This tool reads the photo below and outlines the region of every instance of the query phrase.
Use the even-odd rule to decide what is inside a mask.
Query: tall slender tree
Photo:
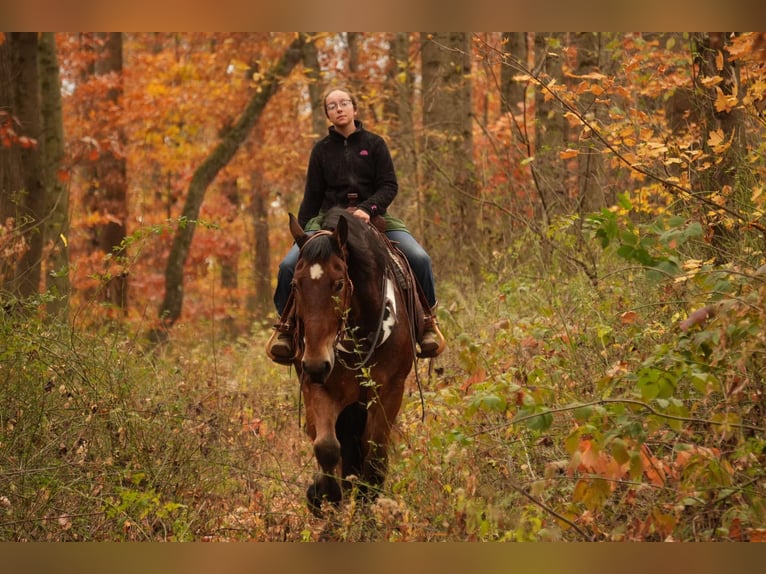
[[[23,187],[18,201],[20,220],[28,247],[18,262],[13,283],[13,291],[22,298],[39,293],[41,277],[41,264],[44,240],[42,223],[45,216],[45,187],[43,177],[42,147],[38,145],[21,147],[21,163],[23,178]],[[10,33],[10,43],[14,59],[16,92],[15,99],[17,114],[23,132],[38,140],[42,132],[40,108],[38,63],[37,59],[38,43],[38,33]]]
[[[64,154],[64,140],[60,78],[55,35],[51,33],[44,33],[40,35],[39,48],[39,60],[42,130],[40,141],[44,158],[43,167],[46,201],[46,216],[44,226],[44,237],[47,243],[46,264],[46,288],[53,296],[48,305],[48,312],[65,317],[67,313],[70,287],[69,280],[69,262],[68,245],[69,223],[69,192],[62,169]]]
[[[314,135],[317,139],[324,136],[326,132],[327,125],[322,98],[324,91],[324,84],[318,54],[317,42],[319,39],[318,35],[309,34],[303,48],[303,59],[304,75],[307,81],[307,87],[311,104],[312,130]]]
[[[604,190],[608,187],[602,184],[603,163],[598,147],[593,139],[587,138],[580,141],[581,147],[577,160],[577,180],[572,187],[577,210],[581,214],[597,210],[606,205]],[[574,44],[577,50],[575,79],[601,72],[602,66],[601,60],[602,38],[602,32],[582,32],[574,35]],[[596,104],[596,96],[592,91],[580,95],[580,104],[589,116],[594,118],[602,125],[608,120],[605,106]]]
[[[473,162],[470,39],[468,33],[434,33],[422,35],[422,71],[423,83],[422,98],[424,137],[423,149],[425,194],[424,200],[425,242],[436,257],[458,256],[468,264],[470,275],[477,278],[477,259],[468,255],[476,247],[477,187]]]
[[[516,114],[520,111],[518,106],[523,100],[525,96],[525,85],[513,78],[518,74],[516,66],[510,65],[504,65],[501,69],[501,111],[504,113],[508,112]],[[510,58],[517,61],[526,66],[527,60],[527,40],[525,32],[504,32],[502,36],[504,45],[503,50]]]
[[[123,75],[122,33],[114,32],[93,34],[91,40],[95,52],[90,81],[101,88],[90,91],[95,96],[88,109],[82,110],[95,122],[93,139],[98,142],[99,152],[90,169],[90,183],[87,195],[87,208],[98,222],[92,229],[92,245],[110,258],[106,260],[110,266],[104,291],[104,300],[120,308],[127,310],[127,275],[119,265],[111,266],[112,256],[119,258],[123,253],[123,242],[126,236],[127,196],[126,162],[124,156],[125,135],[118,120],[122,109]],[[91,115],[93,110],[98,110],[95,118]]]
[[[700,171],[692,182],[694,189],[703,194],[715,194],[729,207],[736,208],[737,177],[745,157],[745,134],[744,111],[741,105],[740,82],[738,67],[730,58],[726,49],[729,43],[729,35],[721,31],[694,34],[695,62],[698,73],[694,78],[695,107],[701,111],[700,117],[704,123],[699,144],[713,160],[709,169]],[[731,233],[715,213],[709,213],[708,229],[710,233],[710,242],[719,261],[725,258],[724,244]]]
[[[0,33],[0,136],[2,140],[0,147],[0,290],[11,289],[17,261],[26,246],[19,227],[19,202],[24,189],[23,172],[21,156],[20,134],[16,109],[16,83],[18,71],[16,67],[15,49],[11,35]]]
[[[533,169],[538,196],[541,204],[541,215],[546,226],[552,215],[563,211],[568,194],[566,186],[568,181],[566,163],[560,157],[561,150],[566,149],[568,134],[566,121],[555,100],[551,98],[544,87],[538,86],[535,93],[535,143]],[[543,83],[552,87],[563,80],[563,58],[562,49],[564,45],[565,35],[560,32],[550,34],[535,34],[535,70]]]
[[[200,210],[207,188],[217,175],[230,161],[257,121],[267,103],[279,87],[280,83],[302,59],[305,34],[299,34],[273,68],[265,74],[260,90],[256,91],[237,121],[223,136],[220,142],[194,172],[190,183],[179,226],[175,233],[165,272],[165,294],[159,312],[162,328],[169,328],[180,318],[183,304],[184,265],[187,259]],[[154,337],[162,338],[162,330],[158,330],[153,333]]]
[[[394,150],[398,152],[395,160],[400,189],[405,193],[400,193],[397,199],[397,212],[401,211],[405,215],[409,225],[415,226],[418,234],[422,234],[422,212],[419,208],[420,204],[418,191],[420,186],[417,171],[417,160],[419,152],[415,135],[415,61],[410,53],[410,33],[399,32],[394,35],[391,45],[391,65],[389,71],[389,81],[393,89],[392,101],[388,108],[393,125],[390,131],[391,139],[396,144]]]

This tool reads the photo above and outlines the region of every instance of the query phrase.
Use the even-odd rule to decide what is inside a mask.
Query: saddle
[[[391,241],[385,233],[386,223],[384,216],[376,215],[370,218],[370,224],[378,233],[380,239],[386,247],[389,254],[390,266],[397,285],[402,291],[408,316],[413,330],[414,340],[419,340],[423,335],[425,327],[424,314],[425,308],[425,296],[413,273],[406,256],[397,246],[395,242]]]

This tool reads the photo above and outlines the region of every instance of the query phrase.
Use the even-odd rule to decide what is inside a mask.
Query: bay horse
[[[419,317],[417,297],[408,296],[414,280],[403,256],[380,231],[339,207],[327,211],[321,230],[312,234],[305,233],[291,213],[290,230],[300,250],[293,278],[297,353],[293,363],[300,381],[301,395],[305,404],[306,432],[312,440],[318,471],[307,491],[308,507],[321,518],[323,501],[337,506],[351,486],[350,478],[355,475],[358,492],[369,501],[375,499],[387,473],[388,447],[392,427],[402,404],[404,386],[415,360],[415,325],[409,317]]]

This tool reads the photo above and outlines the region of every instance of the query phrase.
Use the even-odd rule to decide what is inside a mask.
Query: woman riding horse
[[[373,220],[385,220],[385,233],[405,255],[416,277],[422,302],[424,327],[418,341],[419,357],[435,357],[445,349],[445,340],[438,327],[435,315],[437,300],[430,256],[409,232],[403,222],[386,212],[398,191],[398,184],[391,155],[383,138],[365,129],[360,121],[356,119],[357,104],[351,93],[344,89],[332,89],[324,98],[325,114],[332,123],[328,134],[313,147],[309,161],[304,195],[298,215],[298,223],[307,231],[319,229],[319,222],[330,207],[337,206],[346,207],[356,217],[365,222]],[[290,297],[293,273],[298,255],[297,246],[293,246],[280,264],[274,300],[280,320],[267,344],[267,353],[274,362],[289,364],[294,357],[293,334],[294,323]]]
[[[294,216],[290,214],[290,228],[299,250],[293,281],[296,340],[299,352],[294,364],[299,377],[306,411],[306,430],[312,441],[319,472],[307,493],[310,508],[319,516],[323,500],[337,505],[342,497],[341,485],[348,487],[347,476],[356,475],[360,492],[374,498],[386,475],[388,446],[391,429],[401,406],[405,382],[415,360],[415,337],[409,315],[416,300],[402,275],[391,245],[379,231],[339,207],[328,211],[322,230],[314,234],[305,233]]]

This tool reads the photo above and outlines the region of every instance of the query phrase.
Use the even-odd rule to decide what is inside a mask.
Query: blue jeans
[[[386,232],[387,237],[392,241],[397,243],[398,248],[404,253],[412,269],[414,275],[424,293],[429,304],[432,308],[436,305],[435,283],[430,256],[410,233],[400,230]],[[274,295],[274,301],[277,311],[281,317],[286,306],[292,287],[291,285],[295,268],[299,255],[299,247],[294,243],[290,250],[279,265],[277,280],[277,285]]]

